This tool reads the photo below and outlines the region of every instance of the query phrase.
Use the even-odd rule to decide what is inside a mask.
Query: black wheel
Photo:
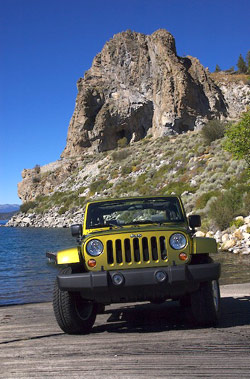
[[[195,292],[190,294],[190,307],[189,309],[192,321],[197,325],[206,326],[215,326],[219,320],[220,312],[220,293],[219,284],[217,280],[212,280],[214,281],[201,283],[199,290]]]
[[[66,291],[61,291],[58,286],[57,279],[55,282],[53,297],[53,307],[55,316],[59,326],[65,333],[70,334],[84,334],[89,333],[95,321],[97,312],[97,306],[95,303],[82,299],[79,293]],[[67,274],[71,273],[71,269],[72,268],[68,267],[61,270],[61,273]]]

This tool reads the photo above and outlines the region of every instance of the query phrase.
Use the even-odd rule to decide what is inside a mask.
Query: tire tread
[[[84,321],[78,316],[75,303],[77,302],[77,297],[81,295],[79,294],[67,291],[61,291],[58,286],[57,279],[56,279],[54,287],[53,298],[53,306],[55,317],[59,326],[65,333],[70,334],[84,334],[89,333],[95,321],[96,316],[97,312],[97,305],[93,303],[93,309],[88,319]],[[71,273],[71,267],[66,267],[61,270],[60,273],[69,274]]]

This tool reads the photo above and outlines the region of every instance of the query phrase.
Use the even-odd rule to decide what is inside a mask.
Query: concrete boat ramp
[[[83,336],[70,336],[63,333],[58,327],[54,317],[51,303],[32,304],[0,307],[0,378],[9,378],[139,378],[250,378],[250,283],[235,285],[221,286],[222,302],[222,314],[220,324],[215,328],[196,328],[189,324],[182,309],[178,306],[178,302],[167,302],[161,305],[153,305],[148,303],[115,305],[106,308],[105,313],[98,316],[91,334]]]

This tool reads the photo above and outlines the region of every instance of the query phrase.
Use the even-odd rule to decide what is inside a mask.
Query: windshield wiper
[[[94,225],[90,228],[105,228],[103,227],[112,228],[110,229],[115,228],[116,230],[116,228],[120,229],[118,228],[123,228],[123,226],[122,225],[118,225],[110,223],[106,224],[102,224]]]
[[[111,222],[110,221],[107,225],[112,228],[114,227],[115,228],[123,228],[123,226],[122,225],[114,224]]]
[[[163,221],[156,222],[158,221],[144,220],[138,221],[140,220],[136,221],[135,221],[130,224],[133,225],[145,224],[156,225],[160,225],[166,222],[167,221],[161,222]]]

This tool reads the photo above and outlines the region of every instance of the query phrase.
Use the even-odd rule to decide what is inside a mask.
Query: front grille
[[[119,265],[144,262],[150,263],[151,262],[167,261],[166,236],[161,236],[157,237],[153,236],[152,237],[134,238],[128,238],[112,240],[108,240],[106,243],[107,255],[107,261],[108,265],[112,265],[119,264]]]

